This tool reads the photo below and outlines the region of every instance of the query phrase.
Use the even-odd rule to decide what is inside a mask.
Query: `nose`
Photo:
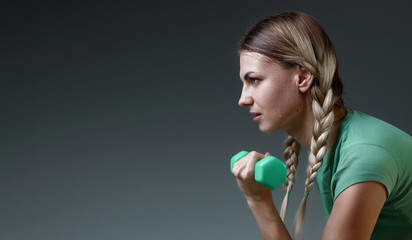
[[[240,105],[238,106],[244,107],[251,106],[253,103],[253,99],[249,92],[250,91],[248,91],[244,88],[243,87],[242,91],[238,104]]]

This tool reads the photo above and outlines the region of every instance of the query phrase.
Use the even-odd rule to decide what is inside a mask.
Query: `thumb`
[[[268,152],[266,152],[265,157],[268,156],[273,156]]]

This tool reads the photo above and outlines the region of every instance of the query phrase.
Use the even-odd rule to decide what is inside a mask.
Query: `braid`
[[[315,118],[315,122],[313,130],[313,135],[311,141],[311,149],[309,157],[309,165],[307,171],[307,179],[305,185],[305,192],[309,192],[311,190],[314,179],[316,172],[320,166],[327,149],[326,143],[334,118],[332,98],[333,90],[329,89],[322,107],[320,105],[315,99],[312,105]]]
[[[285,158],[287,169],[287,181],[285,182],[285,186],[287,190],[287,191],[283,200],[281,207],[280,215],[282,220],[283,220],[284,222],[288,204],[288,200],[291,189],[292,190],[294,183],[296,170],[298,163],[298,158],[300,149],[300,145],[294,138],[289,135],[286,140],[285,143],[284,160]]]
[[[310,94],[312,98],[312,109],[314,116],[314,123],[311,141],[307,172],[307,177],[305,183],[305,194],[297,213],[295,221],[295,234],[300,240],[303,233],[304,220],[306,209],[306,204],[308,195],[311,190],[317,174],[317,171],[320,167],[327,150],[327,141],[334,119],[334,115],[333,108],[338,98],[334,94],[332,87],[332,81],[335,70],[336,63],[334,58],[329,58],[325,53],[322,69],[324,72],[321,71],[322,76],[319,87],[317,84],[311,86]]]

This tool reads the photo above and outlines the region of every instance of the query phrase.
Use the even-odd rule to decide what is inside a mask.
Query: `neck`
[[[285,131],[304,147],[310,151],[310,146],[313,133],[314,118],[311,108],[307,115],[303,117],[301,122],[298,127],[292,130]],[[346,110],[342,108],[334,108],[334,121],[329,134],[327,141],[327,150],[326,154],[333,145],[334,143],[341,124],[346,115]]]

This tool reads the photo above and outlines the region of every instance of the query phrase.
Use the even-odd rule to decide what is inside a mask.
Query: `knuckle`
[[[255,160],[259,157],[259,153],[255,151],[252,151],[251,153],[250,151],[249,160]]]
[[[251,180],[253,176],[253,174],[252,174],[250,169],[245,169],[243,172],[242,170],[241,177],[243,180]]]
[[[238,168],[233,168],[233,174],[237,179],[239,176],[239,172]]]
[[[244,170],[240,175],[239,178],[243,180],[246,180],[247,179],[247,175]]]
[[[254,165],[260,158],[261,160],[261,155],[257,152],[256,151],[252,151],[250,155],[248,160],[249,160],[247,164],[249,165],[252,164]]]
[[[252,157],[256,156],[259,154],[255,151],[251,151],[250,154]]]

